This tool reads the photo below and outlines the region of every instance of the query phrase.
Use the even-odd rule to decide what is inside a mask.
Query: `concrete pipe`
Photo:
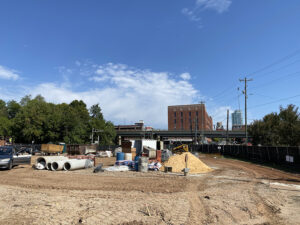
[[[40,157],[36,159],[35,167],[38,169],[50,169],[52,168],[48,168],[48,163],[59,160],[63,160],[63,159],[67,160],[68,158],[64,156],[42,156],[44,157]]]
[[[74,160],[69,160],[66,162],[65,162],[64,166],[64,170],[68,171],[71,170],[82,169],[86,168],[93,167],[93,161],[89,159],[72,159]]]
[[[62,160],[58,161],[53,161],[51,164],[51,169],[52,171],[63,170],[64,166],[64,165],[66,162],[66,160]]]

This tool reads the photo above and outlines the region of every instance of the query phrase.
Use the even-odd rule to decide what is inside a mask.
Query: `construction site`
[[[105,151],[99,151],[91,145],[86,146],[70,145],[66,147],[48,144],[41,146],[41,152],[31,155],[29,163],[21,163],[10,170],[1,169],[0,177],[1,181],[0,188],[1,197],[0,212],[0,224],[133,224],[271,224],[299,224],[300,218],[300,174],[287,172],[260,165],[225,157],[220,154],[207,154],[196,152],[191,152],[187,145],[181,145],[169,150],[156,148],[157,144],[155,140],[140,140],[138,141],[125,141],[117,148]],[[15,157],[25,157],[29,154],[25,153]]]

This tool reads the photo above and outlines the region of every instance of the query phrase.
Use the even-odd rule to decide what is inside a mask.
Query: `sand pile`
[[[166,166],[168,167],[172,167],[172,172],[182,172],[186,165],[185,160],[186,155],[188,155],[187,169],[188,168],[190,169],[190,173],[204,173],[212,171],[212,169],[205,164],[198,158],[192,154],[190,153],[181,153],[183,154],[178,154],[170,157],[169,160],[164,163],[163,167],[161,167],[161,171],[164,171],[164,167]]]

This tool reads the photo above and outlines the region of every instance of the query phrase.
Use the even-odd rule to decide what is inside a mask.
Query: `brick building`
[[[203,129],[206,130],[212,130],[213,128],[213,123],[212,119],[207,113],[204,104],[194,104],[190,105],[186,105],[168,106],[168,130],[184,130],[188,131],[197,129],[199,131]]]

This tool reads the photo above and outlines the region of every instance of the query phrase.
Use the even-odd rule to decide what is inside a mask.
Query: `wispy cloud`
[[[228,9],[232,3],[232,1],[230,0],[196,0],[196,7],[201,9],[204,10],[208,9],[216,11],[219,13],[222,13],[228,10]]]
[[[184,80],[190,80],[191,78],[191,77],[190,73],[184,72],[186,73],[183,73],[179,76]]]
[[[19,79],[20,78],[19,75],[18,75],[16,70],[10,69],[0,65],[0,79],[15,80]]]
[[[191,21],[195,22],[199,22],[201,21],[201,17],[198,15],[197,14],[195,10],[191,10],[187,8],[183,8],[182,11],[183,14],[188,17]]]
[[[191,9],[187,8],[183,8],[181,12],[182,12],[182,14],[189,18],[190,21],[195,22],[197,23],[199,28],[203,27],[202,26],[201,13],[206,10],[211,10],[215,11],[220,14],[226,12],[229,8],[232,3],[232,0],[196,0],[195,3],[194,7]]]

